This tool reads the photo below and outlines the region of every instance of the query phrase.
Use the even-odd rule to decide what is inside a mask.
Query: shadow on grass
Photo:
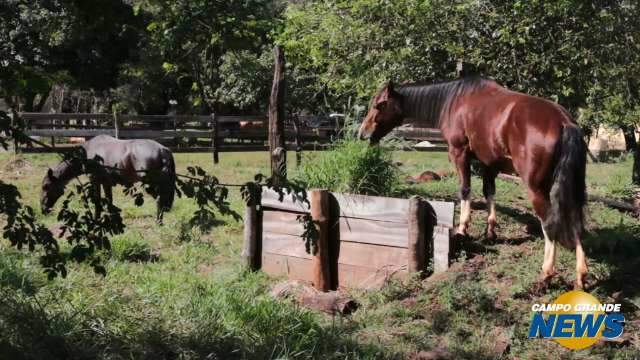
[[[340,322],[329,325],[323,325],[304,312],[294,309],[268,310],[264,308],[257,309],[266,313],[252,319],[242,318],[255,309],[243,314],[228,314],[238,308],[256,306],[252,304],[231,304],[229,309],[214,311],[195,319],[186,318],[177,322],[148,314],[142,314],[140,320],[129,323],[83,311],[79,312],[64,311],[65,304],[60,304],[57,299],[44,300],[6,287],[0,287],[0,326],[0,359],[84,359],[107,358],[164,359],[189,358],[216,359],[255,359],[303,357],[308,358],[379,358],[394,357],[376,345],[359,343],[348,334]],[[226,315],[236,320],[229,323],[225,322]],[[114,317],[127,316],[116,311]],[[285,307],[289,305],[271,303],[271,305]],[[264,330],[273,325],[272,332]]]
[[[619,297],[624,306],[624,298],[632,298],[640,294],[640,277],[638,277],[638,269],[640,269],[640,225],[634,224],[620,224],[615,226],[598,228],[591,231],[584,239],[584,246],[589,258],[601,263],[607,264],[611,270],[609,278],[597,279],[591,287],[600,290],[609,295],[618,293],[615,297]],[[627,304],[640,310],[637,305]]]
[[[84,359],[107,358],[164,359],[189,358],[216,359],[256,359],[302,357],[327,358],[342,354],[346,358],[381,358],[388,357],[383,350],[372,344],[360,344],[330,328],[322,329],[289,329],[293,331],[309,331],[305,336],[316,337],[316,346],[297,353],[290,352],[289,345],[286,341],[288,334],[271,334],[268,340],[261,343],[252,343],[249,338],[239,336],[237,331],[225,331],[218,322],[213,321],[207,326],[200,324],[188,333],[179,334],[164,323],[154,323],[153,318],[142,324],[140,331],[115,335],[111,332],[100,332],[100,318],[83,324],[79,318],[51,316],[45,309],[19,296],[8,296],[0,300],[0,359]]]

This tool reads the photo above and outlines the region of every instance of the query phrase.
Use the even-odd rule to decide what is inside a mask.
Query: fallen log
[[[595,201],[600,202],[608,206],[619,210],[631,212],[635,214],[640,214],[640,207],[637,201],[634,203],[619,200],[611,199],[596,195],[588,195],[589,201]]]
[[[348,315],[356,311],[359,305],[355,300],[338,291],[322,292],[318,291],[309,284],[302,281],[285,281],[275,285],[271,292],[271,296],[281,299],[287,298],[292,300],[301,306],[311,309],[321,311],[333,315],[335,314]]]
[[[612,208],[622,211],[631,212],[636,215],[640,215],[640,199],[638,199],[633,202],[624,201],[620,200],[612,199],[597,195],[588,195],[588,201],[595,202],[599,202],[604,204]],[[516,176],[505,174],[499,174],[498,177],[504,180],[515,182],[521,182],[520,178]]]

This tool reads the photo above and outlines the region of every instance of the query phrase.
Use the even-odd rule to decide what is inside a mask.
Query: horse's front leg
[[[97,179],[93,178],[95,179],[91,179],[92,187],[92,193],[93,201],[95,208],[95,217],[96,219],[100,217],[101,215],[101,185],[100,183]]]
[[[496,238],[495,228],[497,224],[496,208],[494,199],[496,190],[495,183],[495,179],[498,172],[494,168],[490,167],[485,167],[483,173],[483,194],[485,197],[487,205],[488,216],[487,221],[487,228],[486,232],[488,240],[495,240]]]
[[[453,162],[455,163],[460,183],[460,219],[457,233],[461,235],[466,235],[471,219],[471,204],[470,200],[471,190],[470,186],[471,174],[470,164],[471,156],[468,146],[461,147],[463,148],[450,147],[450,155]]]

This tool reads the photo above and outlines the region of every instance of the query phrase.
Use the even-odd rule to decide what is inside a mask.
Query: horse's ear
[[[374,104],[376,107],[381,104],[385,103],[389,100],[390,96],[390,95],[393,91],[393,83],[390,81],[388,81],[375,100],[375,104]]]
[[[53,180],[54,179],[55,179],[53,172],[51,168],[49,168],[47,172],[47,177]]]
[[[396,91],[394,89],[395,85],[392,80],[389,80],[386,85],[386,87],[387,91],[392,92]]]

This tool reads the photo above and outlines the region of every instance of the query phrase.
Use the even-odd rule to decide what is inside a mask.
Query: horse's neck
[[[418,125],[426,127],[439,127],[441,122],[441,112],[448,99],[448,94],[444,90],[440,84],[420,87],[409,86],[398,91],[404,96],[403,101],[403,114],[406,119],[412,119]]]
[[[78,163],[67,160],[64,160],[53,170],[54,176],[65,185],[73,179],[83,174],[82,166]]]

